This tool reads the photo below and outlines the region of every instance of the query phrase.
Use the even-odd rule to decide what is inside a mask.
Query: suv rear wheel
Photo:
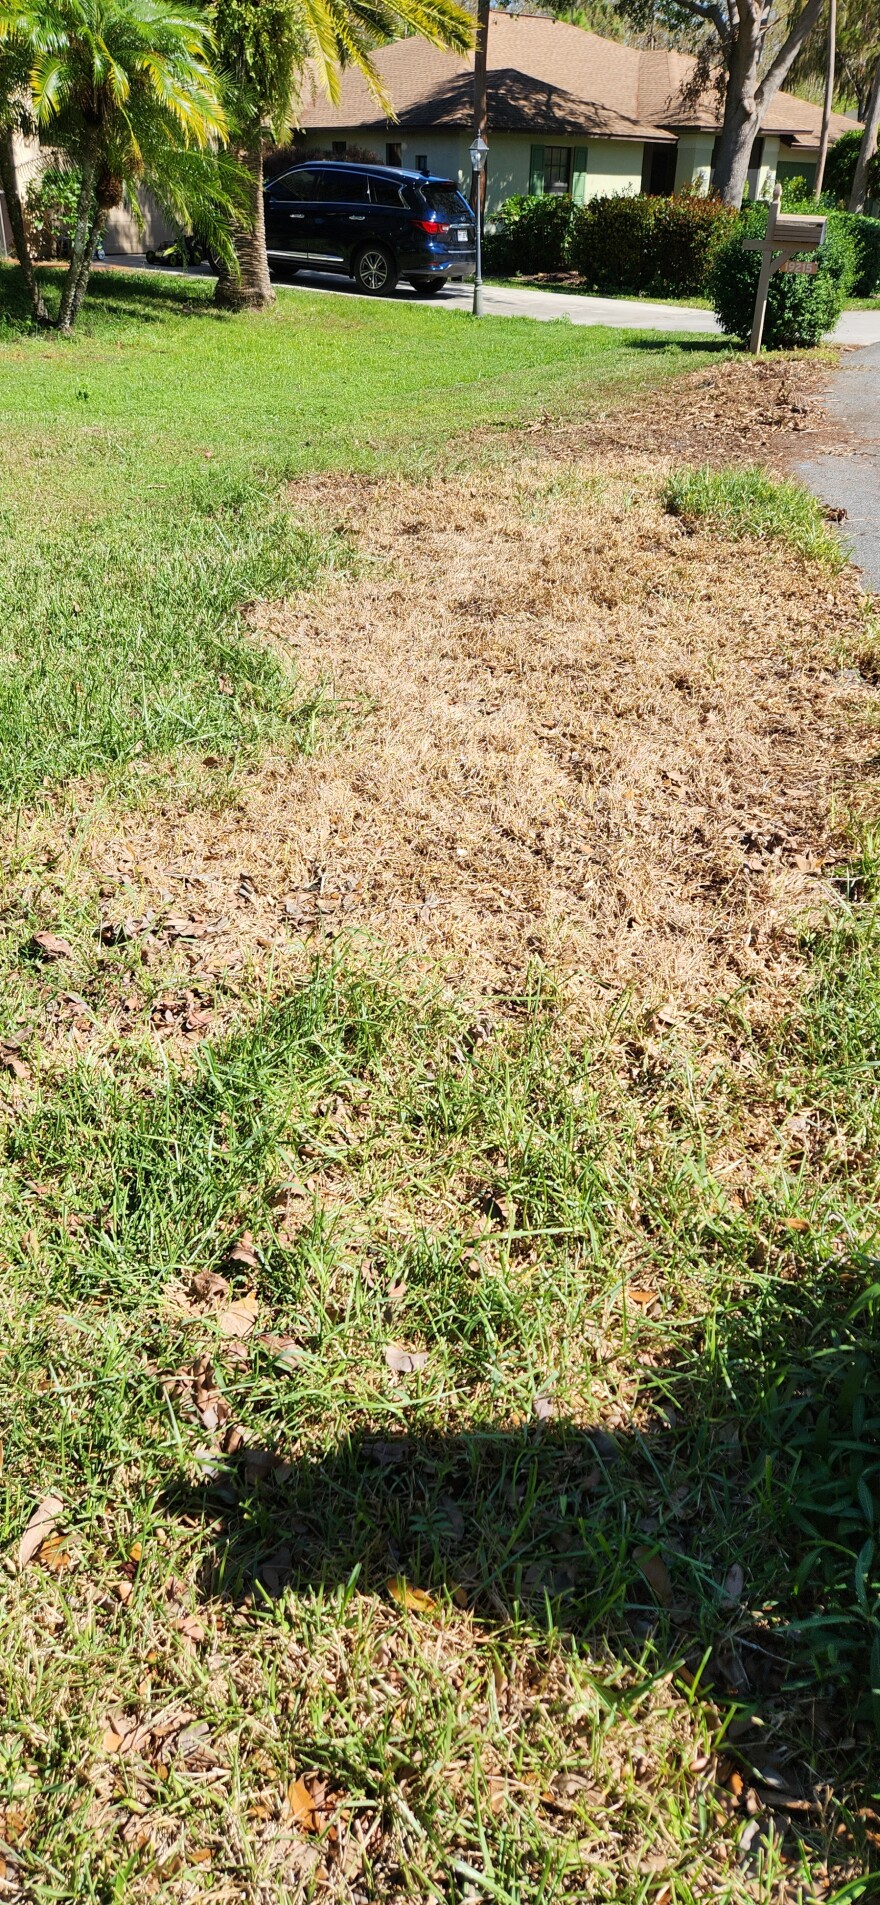
[[[353,275],[359,290],[369,295],[389,294],[395,289],[398,279],[398,273],[392,255],[380,244],[368,244],[358,255],[355,261]]]
[[[433,297],[439,294],[447,285],[449,279],[433,277],[413,277],[410,281],[414,289],[422,296]]]

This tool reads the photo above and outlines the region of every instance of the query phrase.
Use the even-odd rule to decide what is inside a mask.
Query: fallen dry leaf
[[[636,1551],[635,1559],[641,1571],[661,1605],[667,1607],[672,1603],[672,1585],[667,1567],[661,1556],[648,1548],[641,1548]]]
[[[786,1218],[782,1220],[782,1226],[795,1233],[804,1233],[808,1231],[809,1227],[808,1221],[802,1218]]]
[[[37,1558],[40,1564],[55,1573],[60,1573],[72,1564],[72,1554],[65,1537],[53,1534],[43,1541],[38,1551]]]
[[[228,1252],[227,1262],[242,1264],[250,1268],[259,1268],[259,1259],[255,1249],[253,1235],[246,1230]]]
[[[658,1300],[658,1293],[652,1290],[635,1286],[628,1286],[626,1292],[627,1299],[632,1303],[643,1308],[647,1308]]]
[[[48,930],[44,930],[34,934],[31,943],[34,950],[45,960],[59,960],[73,957],[73,950],[68,941]]]
[[[54,1533],[56,1520],[63,1510],[63,1503],[60,1497],[53,1494],[46,1495],[34,1511],[20,1540],[18,1552],[18,1566],[23,1569],[34,1557],[44,1542]]]
[[[229,1338],[243,1338],[249,1335],[255,1326],[259,1313],[259,1304],[256,1294],[252,1291],[217,1312],[216,1321],[222,1335]]]
[[[7,1051],[0,1052],[0,1065],[20,1081],[28,1080],[31,1075],[29,1066],[13,1051]]]
[[[406,1374],[422,1370],[427,1364],[429,1356],[427,1351],[409,1351],[399,1345],[392,1344],[386,1347],[384,1355],[387,1366],[393,1373]]]
[[[193,1277],[190,1286],[190,1295],[199,1301],[208,1301],[225,1298],[229,1293],[229,1285],[226,1279],[218,1273],[210,1270],[204,1270]]]
[[[319,1821],[311,1793],[302,1776],[298,1776],[288,1787],[286,1797],[293,1821],[305,1832],[315,1832],[319,1830]]]
[[[437,1611],[438,1603],[430,1594],[409,1584],[404,1577],[391,1577],[387,1583],[387,1589],[393,1600],[401,1607],[419,1613],[431,1613]]]

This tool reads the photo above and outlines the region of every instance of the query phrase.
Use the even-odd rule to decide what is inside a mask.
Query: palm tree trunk
[[[867,194],[868,169],[877,147],[878,130],[880,130],[880,61],[877,68],[864,125],[864,128],[848,210],[863,213]]]
[[[0,180],[6,201],[16,254],[29,296],[33,317],[38,324],[47,325],[50,321],[30,253],[14,162],[12,130],[0,130]]]
[[[250,217],[246,226],[239,226],[233,234],[238,270],[234,273],[224,268],[219,272],[214,301],[223,308],[235,310],[264,308],[275,302],[275,293],[271,283],[266,248],[263,191],[263,157],[262,134],[260,130],[253,143],[238,150],[237,156],[250,176]]]
[[[830,119],[832,110],[835,80],[836,52],[837,0],[829,0],[829,18],[826,78],[819,152],[814,187],[814,197],[817,201],[821,197],[830,136]]]
[[[68,329],[72,330],[85,294],[94,257],[96,245],[106,218],[106,212],[100,204],[95,210],[89,230],[87,244],[72,295]]]
[[[72,328],[88,277],[93,247],[92,233],[97,211],[95,204],[95,185],[97,166],[95,159],[91,158],[84,163],[75,224],[71,245],[71,256],[65,280],[56,328],[63,334],[68,334]]]

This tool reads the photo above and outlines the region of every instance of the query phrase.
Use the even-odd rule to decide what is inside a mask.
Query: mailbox
[[[751,352],[760,353],[770,280],[777,270],[814,274],[817,269],[815,261],[795,261],[795,253],[816,250],[824,243],[827,221],[825,217],[813,215],[783,214],[780,209],[782,187],[777,183],[768,211],[767,227],[764,239],[744,240],[744,248],[760,252],[762,259],[750,344]]]

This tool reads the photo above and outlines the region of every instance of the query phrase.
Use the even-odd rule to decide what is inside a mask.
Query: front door
[[[267,254],[269,258],[300,265],[308,263],[315,240],[315,217],[317,213],[320,184],[320,175],[307,168],[299,168],[273,181],[266,188],[264,198]]]

